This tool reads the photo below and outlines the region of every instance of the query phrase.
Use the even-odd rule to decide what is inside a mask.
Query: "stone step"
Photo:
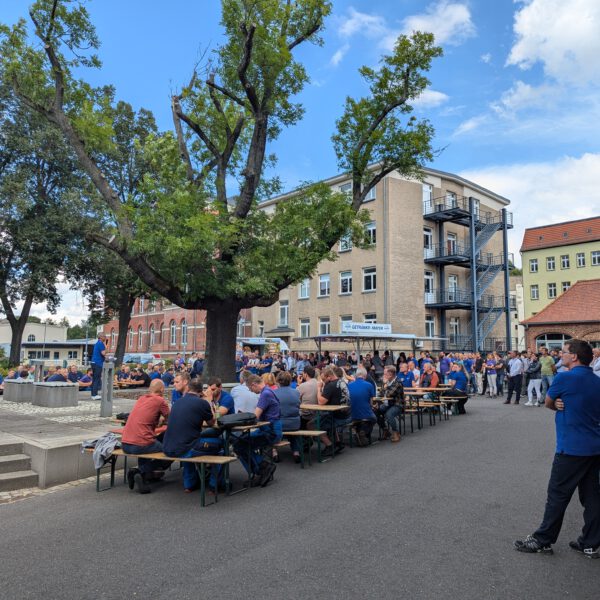
[[[30,470],[23,470],[25,471],[20,471],[9,473],[0,474],[0,492],[9,491],[32,487],[37,487],[38,483],[38,474]]]
[[[24,454],[14,454],[8,455],[0,456],[0,474],[5,473],[9,473],[19,471],[25,471],[31,469],[31,460],[29,456]]]
[[[23,452],[23,444],[16,442],[5,442],[0,444],[0,456],[4,456],[8,455],[19,454]]]

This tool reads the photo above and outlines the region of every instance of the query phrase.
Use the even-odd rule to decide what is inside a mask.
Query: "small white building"
[[[58,342],[67,340],[67,327],[63,326],[40,323],[28,322],[25,326],[22,342]],[[11,328],[8,320],[4,319],[0,321],[0,344],[6,344],[10,345],[12,336]]]

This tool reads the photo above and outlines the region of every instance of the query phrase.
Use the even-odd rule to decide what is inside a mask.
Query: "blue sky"
[[[302,123],[284,132],[271,150],[279,156],[277,171],[288,189],[304,180],[316,180],[336,174],[337,168],[330,140],[346,95],[361,95],[366,91],[356,71],[363,63],[374,67],[383,53],[389,52],[397,34],[418,29],[433,31],[445,55],[435,63],[430,74],[431,86],[416,107],[419,115],[428,117],[436,128],[435,147],[444,149],[431,166],[463,175],[511,199],[516,226],[510,240],[512,250],[517,253],[524,227],[600,214],[599,186],[600,154],[600,4],[597,0],[435,0],[431,2],[411,0],[334,0],[334,14],[328,19],[324,47],[306,46],[298,52],[312,80],[299,97],[307,111]],[[216,47],[222,37],[219,22],[220,3],[216,0],[92,0],[87,4],[103,44],[99,52],[104,64],[102,71],[88,73],[91,83],[114,83],[119,98],[153,110],[162,128],[170,128],[169,95],[189,79],[192,67],[204,49]],[[0,22],[9,23],[26,14],[28,0],[12,0],[0,2]]]

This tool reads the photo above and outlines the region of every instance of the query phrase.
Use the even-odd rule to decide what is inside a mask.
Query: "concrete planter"
[[[34,391],[33,386],[33,382],[27,381],[20,381],[5,379],[4,382],[4,400],[20,403],[29,403],[33,401],[33,397]]]
[[[33,399],[32,404],[34,405],[54,408],[76,406],[78,405],[78,392],[79,388],[77,384],[72,383],[52,382],[35,382],[33,385]]]

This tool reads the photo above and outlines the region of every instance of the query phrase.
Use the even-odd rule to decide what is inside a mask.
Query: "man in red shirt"
[[[151,382],[148,393],[138,398],[136,403],[128,418],[122,434],[122,448],[128,454],[143,454],[159,452],[163,451],[162,443],[156,438],[155,431],[158,426],[167,421],[169,413],[169,407],[163,396],[164,384],[159,378]],[[149,493],[151,490],[148,484],[152,478],[153,470],[166,468],[171,462],[139,458],[137,469],[130,469],[127,476],[129,488],[133,489],[135,484],[139,493]]]

